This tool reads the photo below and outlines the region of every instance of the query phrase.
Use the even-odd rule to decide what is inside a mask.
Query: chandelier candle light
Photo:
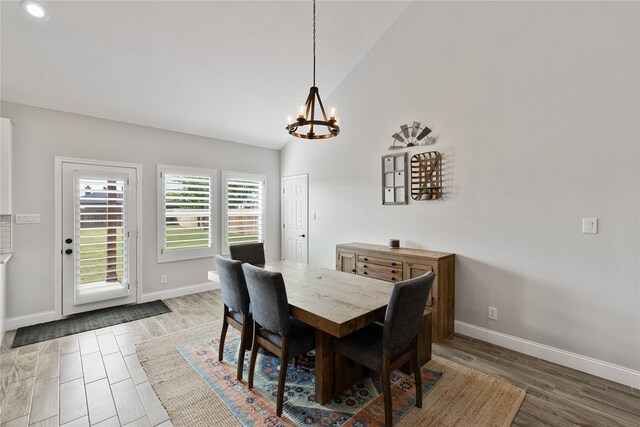
[[[298,105],[296,119],[291,115],[286,115],[286,128],[289,134],[299,138],[310,139],[322,139],[334,137],[338,135],[340,131],[338,114],[336,106],[329,106],[329,115],[327,116],[318,91],[315,80],[316,70],[316,0],[313,0],[313,85],[310,89],[306,102]],[[315,120],[317,108],[319,108],[323,120]],[[322,133],[317,133],[319,128]]]

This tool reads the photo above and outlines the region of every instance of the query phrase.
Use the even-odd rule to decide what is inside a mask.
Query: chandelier
[[[297,117],[294,119],[292,115],[287,115],[286,120],[286,128],[289,134],[298,138],[311,139],[322,139],[334,137],[338,135],[340,131],[339,122],[337,115],[337,109],[334,105],[329,107],[329,114],[327,114],[320,98],[319,92],[316,84],[316,0],[313,0],[313,85],[304,104],[299,104],[297,110]]]

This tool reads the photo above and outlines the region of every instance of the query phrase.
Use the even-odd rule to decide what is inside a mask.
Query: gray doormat
[[[63,319],[21,328],[17,330],[12,346],[14,348],[79,333],[115,325],[170,312],[172,311],[164,302],[158,300],[142,304],[119,306],[73,315]]]

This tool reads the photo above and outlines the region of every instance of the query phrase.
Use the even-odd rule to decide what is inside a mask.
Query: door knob
[[[305,234],[300,234],[297,236],[304,238],[305,236]]]
[[[68,256],[70,254],[74,251],[71,249],[66,249],[65,252]]]
[[[66,244],[70,244],[74,241],[70,238],[67,238],[65,241]]]

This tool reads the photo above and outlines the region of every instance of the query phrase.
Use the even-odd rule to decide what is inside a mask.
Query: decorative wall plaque
[[[391,205],[408,204],[407,184],[408,182],[407,159],[407,152],[400,154],[394,154],[383,156],[381,160],[382,174],[382,201],[383,205]]]
[[[436,151],[415,154],[411,159],[411,196],[413,200],[433,200],[442,198],[442,183],[441,179],[442,159],[441,154]]]

